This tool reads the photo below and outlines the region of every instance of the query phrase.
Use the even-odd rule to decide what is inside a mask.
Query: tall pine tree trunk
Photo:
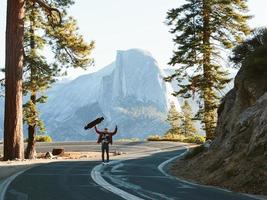
[[[23,125],[22,120],[23,116],[22,107],[22,80],[23,58],[23,47],[24,25],[24,0],[7,0],[7,9],[6,32],[6,51],[5,78],[6,83],[5,90],[5,108],[4,131],[4,160],[12,160],[16,158],[23,159],[24,155],[23,132]]]
[[[26,150],[25,154],[25,158],[28,159],[34,159],[35,157],[36,152],[35,149],[35,139],[36,125],[35,121],[31,123],[28,123],[28,141]],[[35,33],[34,28],[35,30],[35,16],[34,11],[35,7],[35,3],[33,3],[30,17],[30,34],[31,32],[30,39],[30,46],[32,54],[36,55],[35,54],[36,52],[34,35]],[[31,103],[33,103],[30,105],[36,107],[36,93],[32,87],[32,89],[30,99]],[[31,82],[34,82],[34,78],[33,78],[36,74],[35,66],[32,65],[34,64],[30,64],[30,70]],[[35,111],[37,109],[31,109]],[[36,113],[33,114],[36,115]]]
[[[184,129],[184,135],[187,136],[188,136],[188,135],[187,131],[188,133],[187,128],[188,126],[186,121],[184,125],[185,126]]]
[[[28,141],[26,150],[25,154],[25,158],[28,159],[34,159],[36,154],[35,145],[35,136],[36,124],[30,125],[29,123],[28,128]],[[32,93],[30,98],[34,106],[36,106],[36,94],[34,93]]]
[[[203,47],[204,45],[203,54],[203,65],[204,81],[205,81],[203,89],[204,109],[204,119],[203,119],[205,126],[206,135],[206,139],[213,139],[214,137],[214,131],[215,113],[214,102],[215,100],[213,94],[212,82],[212,78],[211,53],[211,46],[210,41],[211,37],[210,22],[210,17],[211,9],[209,0],[203,0]]]

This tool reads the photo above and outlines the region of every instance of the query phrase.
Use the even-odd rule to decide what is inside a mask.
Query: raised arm
[[[115,135],[117,132],[117,126],[116,124],[115,130],[112,132],[110,133],[113,135]]]
[[[96,126],[94,126],[96,133],[101,134],[102,132],[98,130]]]

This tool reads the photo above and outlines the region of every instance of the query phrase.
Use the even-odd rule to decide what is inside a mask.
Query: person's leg
[[[106,146],[106,150],[107,158],[107,162],[109,162],[109,144],[107,142]]]
[[[103,142],[101,146],[102,152],[102,162],[104,162],[104,151],[105,149],[104,144]]]

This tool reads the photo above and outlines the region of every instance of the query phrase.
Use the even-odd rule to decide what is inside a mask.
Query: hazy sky
[[[97,67],[102,67],[115,60],[116,50],[126,50],[132,48],[140,48],[150,51],[160,65],[164,67],[172,54],[173,44],[171,38],[173,37],[168,33],[169,28],[163,23],[165,19],[167,10],[181,5],[184,1],[182,0],[76,0],[75,5],[70,8],[69,13],[77,19],[81,34],[83,34],[87,41],[94,40],[96,41],[96,47],[93,54]],[[250,15],[251,14],[255,16],[250,22],[251,27],[267,26],[267,11],[266,13],[267,4],[267,0],[249,0]],[[0,0],[0,67],[4,66],[5,31],[6,0]]]

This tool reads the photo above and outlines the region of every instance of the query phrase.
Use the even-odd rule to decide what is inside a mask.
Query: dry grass
[[[203,144],[205,142],[205,138],[202,136],[198,135],[194,135],[186,136],[179,134],[169,134],[162,136],[156,135],[152,135],[147,138],[147,141],[170,141],[177,142],[190,143]]]
[[[244,153],[241,152],[232,156],[229,155],[226,159],[225,153],[222,151],[215,152],[211,151],[203,151],[202,153],[198,153],[194,156],[192,158],[179,160],[171,166],[171,171],[174,175],[188,180],[192,180],[201,184],[207,185],[211,185],[229,189],[236,192],[249,193],[254,194],[267,195],[267,178],[267,166],[265,161],[260,158],[253,158],[253,160],[241,159],[245,157]]]

